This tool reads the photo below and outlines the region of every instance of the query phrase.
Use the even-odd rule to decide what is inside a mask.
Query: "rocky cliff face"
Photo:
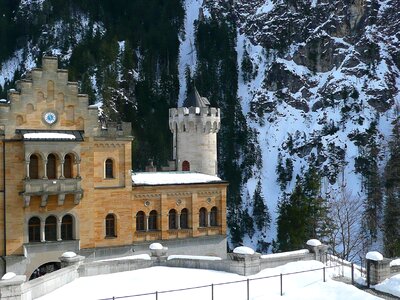
[[[322,175],[322,193],[328,198],[335,197],[339,191],[346,190],[363,200],[368,196],[368,167],[362,164],[363,159],[372,155],[378,166],[381,176],[387,155],[387,142],[390,137],[394,120],[398,117],[400,101],[399,89],[400,85],[400,14],[397,1],[359,0],[305,0],[295,1],[289,0],[227,1],[219,2],[208,0],[203,5],[210,15],[233,23],[237,28],[237,50],[241,76],[238,94],[242,100],[242,106],[252,127],[257,130],[262,151],[263,168],[259,175],[263,180],[263,191],[271,210],[275,210],[277,202],[287,193],[292,190],[296,175],[300,175],[311,165],[317,166]],[[281,183],[277,171],[286,159],[292,160],[294,166],[288,181]],[[255,179],[247,181],[245,188],[251,195],[255,188]],[[376,151],[371,150],[371,141],[379,145]],[[275,228],[273,223],[269,237],[274,237]],[[246,70],[242,69],[246,60]]]

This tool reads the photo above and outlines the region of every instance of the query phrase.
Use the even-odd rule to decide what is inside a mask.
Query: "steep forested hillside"
[[[133,169],[142,170],[151,157],[159,167],[171,157],[171,136],[168,129],[168,108],[182,103],[186,92],[196,85],[197,89],[222,111],[222,128],[219,135],[219,171],[221,176],[230,182],[228,197],[228,222],[231,245],[246,243],[261,251],[279,251],[300,247],[306,238],[317,237],[330,244],[336,253],[351,259],[369,248],[381,248],[389,255],[400,255],[399,225],[400,181],[399,177],[400,45],[400,11],[397,0],[299,0],[224,0],[113,0],[82,1],[72,0],[0,0],[0,98],[5,98],[7,89],[15,87],[14,81],[28,69],[38,65],[43,54],[59,55],[61,65],[70,69],[70,80],[80,80],[82,92],[89,93],[92,103],[102,103],[102,119],[132,122],[135,137]]]

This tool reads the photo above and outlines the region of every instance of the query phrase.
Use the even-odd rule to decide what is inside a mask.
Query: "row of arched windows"
[[[72,154],[66,154],[61,162],[57,155],[50,153],[43,162],[40,156],[36,154],[31,154],[28,164],[29,165],[27,177],[34,179],[46,178],[50,179],[65,178],[72,178],[75,176],[79,176],[79,167],[75,172],[78,174],[74,174],[74,166],[77,162],[76,157]],[[57,169],[60,165],[60,170]]]
[[[57,217],[52,215],[47,217],[43,222],[39,217],[34,216],[30,218],[28,222],[28,234],[29,242],[53,241],[62,240],[73,240],[74,224],[72,215],[66,214],[68,215],[63,216],[61,220],[60,226],[58,226],[58,221]]]
[[[70,240],[74,239],[74,220],[72,216],[68,214],[62,217],[60,221],[58,220],[56,216],[50,215],[44,221],[35,216],[30,218],[28,222],[28,228],[29,242],[57,241],[62,240]],[[136,215],[136,231],[146,231],[159,230],[158,225],[158,214],[156,210],[152,210],[147,217],[143,211],[139,211]],[[168,214],[168,221],[169,229],[189,229],[189,212],[187,208],[183,208],[178,215],[178,213],[175,209],[171,209]],[[199,210],[199,227],[218,226],[218,211],[217,207],[213,207],[208,215],[207,209],[203,207]],[[116,218],[114,214],[108,214],[105,219],[105,238],[117,237],[116,226]]]
[[[168,229],[189,229],[189,212],[187,208],[181,209],[180,215],[175,209],[171,209],[168,213]],[[158,215],[156,210],[152,210],[149,214],[146,220],[146,215],[143,211],[139,211],[136,215],[136,231],[154,230],[158,230],[157,223],[157,215]],[[207,209],[203,207],[199,210],[199,227],[203,227],[212,226],[218,226],[218,211],[217,207],[213,207],[208,215]]]

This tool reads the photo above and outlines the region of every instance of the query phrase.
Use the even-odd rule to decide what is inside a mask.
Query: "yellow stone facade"
[[[59,69],[57,58],[44,56],[42,68],[33,69],[24,79],[17,82],[16,90],[9,90],[8,102],[0,102],[0,147],[1,151],[0,168],[0,254],[2,258],[3,272],[12,271],[30,276],[35,269],[44,264],[55,261],[64,251],[74,251],[84,253],[94,253],[98,249],[132,246],[148,243],[152,241],[167,241],[216,236],[226,237],[226,182],[219,182],[188,184],[146,185],[133,185],[131,174],[132,163],[131,154],[132,138],[130,124],[101,124],[98,120],[98,107],[88,105],[88,96],[78,93],[78,83],[68,81],[68,71]],[[214,208],[216,212],[212,226],[208,218],[205,226],[199,226],[199,212],[201,208],[205,209],[210,219],[210,211]],[[151,210],[156,212],[156,227],[149,228],[148,220]],[[185,228],[179,226],[181,209],[188,211]],[[144,212],[143,227],[138,229],[137,212]],[[176,224],[171,228],[170,210],[176,211]]]

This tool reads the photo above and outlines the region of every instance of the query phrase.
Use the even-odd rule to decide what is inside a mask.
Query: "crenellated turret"
[[[184,104],[187,107],[171,108],[169,111],[169,125],[170,129],[173,134],[173,158],[176,164],[177,171],[193,171],[213,175],[217,175],[217,134],[220,128],[220,109],[211,107],[210,104],[206,98],[200,96],[195,88]]]

